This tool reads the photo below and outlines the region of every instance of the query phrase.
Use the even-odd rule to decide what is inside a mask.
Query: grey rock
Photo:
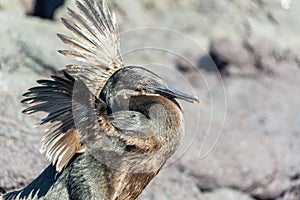
[[[9,1],[11,0],[1,0],[0,5],[0,11],[2,12],[4,11],[13,15],[23,16],[24,14],[24,8],[22,2],[24,0]]]
[[[261,199],[299,199],[300,172],[299,165],[300,138],[299,71],[300,30],[299,17],[300,1],[293,1],[289,10],[283,10],[279,1],[271,0],[252,1],[222,0],[213,0],[155,1],[145,0],[137,1],[131,0],[117,1],[113,0],[108,2],[113,8],[117,15],[121,31],[150,26],[166,27],[180,31],[192,38],[201,46],[203,51],[198,51],[194,46],[186,45],[182,39],[170,38],[167,34],[153,43],[164,44],[165,49],[173,45],[197,66],[198,58],[208,55],[212,41],[215,50],[222,58],[228,61],[228,72],[233,75],[225,78],[226,96],[219,75],[200,69],[203,79],[196,76],[189,64],[178,62],[184,74],[170,77],[168,72],[158,67],[156,72],[167,79],[180,89],[186,89],[181,81],[183,76],[188,79],[203,103],[197,111],[183,103],[183,108],[186,114],[186,136],[181,149],[171,160],[172,166],[164,169],[145,190],[139,199],[203,199],[215,200],[227,198],[231,200],[246,199],[252,200],[251,196]],[[21,1],[1,1],[0,24],[6,25],[0,27],[0,89],[1,93],[0,102],[0,187],[6,190],[18,188],[30,182],[48,164],[44,156],[39,152],[42,129],[31,128],[37,119],[21,115],[20,95],[38,79],[49,76],[52,72],[74,62],[58,55],[57,50],[64,48],[54,34],[66,32],[60,23],[29,17],[23,18]],[[148,63],[161,61],[164,65],[176,65],[176,57],[168,57],[160,52],[151,54],[146,52],[127,57],[130,63]],[[140,44],[134,42],[138,37],[127,37],[122,48],[129,51]],[[141,36],[149,46],[159,33],[153,32],[144,32]],[[64,7],[56,14],[56,19],[66,15],[66,11]],[[221,129],[223,133],[215,146],[213,146]],[[68,0],[66,6],[72,6],[72,1]],[[227,115],[223,129],[225,111]],[[225,110],[225,97],[228,105]],[[194,128],[198,123],[199,129]],[[225,42],[218,39],[225,38]]]
[[[280,69],[280,75],[274,77],[262,76],[247,79],[235,78],[226,81],[227,101],[227,119],[221,137],[211,153],[207,157],[200,159],[201,150],[200,147],[205,142],[210,143],[212,147],[214,141],[204,140],[203,136],[196,139],[193,145],[182,158],[182,167],[193,176],[194,176],[200,188],[212,190],[221,187],[233,187],[261,198],[275,198],[284,192],[291,189],[299,180],[291,180],[294,174],[298,174],[300,161],[297,155],[300,145],[298,120],[299,100],[300,94],[297,87],[299,80],[296,76],[299,70],[295,64],[276,66]]]
[[[219,199],[226,200],[255,200],[248,195],[232,189],[224,188],[222,189],[218,189],[212,192],[209,192],[202,195],[200,199],[203,200],[215,200]]]
[[[2,42],[0,48],[1,57],[0,58],[0,70],[11,71],[18,69],[22,70],[28,68],[40,74],[49,74],[49,72],[53,72],[58,69],[63,68],[66,63],[70,63],[71,61],[58,54],[57,50],[63,47],[62,43],[56,38],[56,33],[65,31],[64,30],[61,25],[56,23],[32,17],[23,19],[23,18],[4,12],[0,12],[0,24],[6,24],[6,26],[1,26],[0,31],[0,38]]]
[[[0,100],[1,104],[0,109],[0,169],[0,188],[6,190],[16,189],[28,184],[32,180],[49,164],[40,152],[43,128],[34,128],[34,124],[38,123],[38,118],[28,117],[20,113],[24,107],[20,104],[21,96],[28,88],[33,86],[36,80],[48,76],[56,70],[63,67],[67,61],[55,51],[60,47],[60,43],[56,38],[55,33],[60,29],[60,25],[34,18],[30,18],[24,19],[19,16],[7,11],[0,13],[0,23],[6,25],[0,27],[0,36],[1,42],[0,51],[1,55],[0,60],[0,89],[1,95]]]
[[[221,71],[232,75],[233,74],[243,74],[256,73],[255,64],[255,58],[253,53],[248,47],[247,49],[247,45],[245,41],[236,41],[232,40],[229,38],[222,38],[218,39],[212,40],[210,48],[210,55],[220,70]]]
[[[41,144],[42,129],[38,128],[33,128],[34,124],[38,122],[36,118],[28,118],[24,115],[21,114],[22,107],[20,103],[21,95],[26,89],[28,87],[33,84],[34,78],[37,78],[32,73],[30,77],[22,75],[22,73],[7,73],[0,71],[1,96],[2,96],[4,102],[0,108],[0,125],[1,129],[0,140],[0,152],[1,150],[0,159],[0,188],[1,188],[7,191],[12,189],[19,188],[27,184],[39,174],[47,164],[47,162],[45,158],[39,151]]]
[[[196,185],[191,178],[183,174],[177,169],[171,166],[164,168],[152,182],[146,188],[138,199],[141,200],[157,200],[155,199],[168,200],[170,199],[175,200],[180,200],[184,199],[197,200],[201,199],[201,193]]]

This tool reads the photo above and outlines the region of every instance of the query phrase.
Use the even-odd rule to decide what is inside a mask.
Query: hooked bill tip
[[[197,96],[188,96],[190,97],[182,98],[179,97],[179,99],[185,100],[185,101],[196,104],[196,105],[200,105],[201,103],[201,102],[198,98]]]
[[[188,102],[197,104],[198,106],[200,103],[200,99],[199,101],[198,97],[188,94],[182,92],[172,87],[167,87],[169,88],[153,88],[155,92],[162,95],[171,97],[183,100]]]
[[[192,103],[197,104],[195,105],[200,105],[201,103],[201,101],[197,98],[199,97],[193,97],[195,98]]]

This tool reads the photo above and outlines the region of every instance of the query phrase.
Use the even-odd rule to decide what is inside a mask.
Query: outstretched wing
[[[117,31],[117,25],[115,15],[110,13],[107,3],[103,0],[101,4],[98,0],[90,1],[92,0],[82,0],[80,1],[76,0],[76,4],[79,12],[76,12],[71,9],[68,9],[71,20],[61,19],[66,28],[72,32],[73,37],[66,36],[59,34],[58,35],[61,40],[73,50],[64,50],[58,51],[64,55],[71,57],[88,65],[86,66],[77,66],[67,67],[69,73],[73,76],[79,76],[87,85],[92,92],[97,96],[98,96],[106,82],[114,72],[120,69],[123,65],[122,58],[120,54],[120,40]]]
[[[45,124],[49,124],[43,139],[43,151],[59,173],[64,168],[75,154],[84,152],[87,148],[91,153],[96,152],[100,152],[104,149],[109,149],[113,151],[112,147],[116,147],[114,142],[121,142],[120,150],[136,151],[143,152],[147,151],[152,152],[160,148],[160,140],[156,137],[148,120],[142,113],[131,111],[121,111],[108,116],[106,112],[106,105],[103,101],[92,94],[84,83],[80,78],[75,78],[68,74],[65,70],[60,70],[57,75],[52,76],[52,80],[42,80],[36,81],[41,85],[30,89],[24,95],[25,99],[20,102],[30,105],[22,113],[29,114],[40,112],[45,112],[49,114],[41,120],[40,125]],[[104,140],[108,138],[113,141]]]
[[[41,111],[48,113],[47,117],[41,120],[41,124],[49,124],[43,139],[43,148],[47,157],[56,167],[57,171],[61,171],[66,165],[75,153],[84,151],[85,147],[81,142],[85,139],[81,137],[97,131],[101,125],[99,118],[105,123],[106,109],[104,102],[97,98],[106,82],[112,74],[123,66],[120,54],[120,44],[115,17],[111,14],[105,1],[100,2],[96,0],[76,0],[78,12],[68,9],[71,20],[62,19],[63,24],[71,31],[73,37],[66,36],[58,34],[59,38],[73,50],[59,50],[62,54],[73,58],[86,64],[79,66],[72,65],[68,66],[56,76],[52,76],[53,80],[41,80],[37,82],[42,86],[31,88],[28,92],[24,94],[25,98],[22,102],[31,105],[22,112],[29,114]]]
[[[106,107],[105,103],[90,92],[81,79],[76,79],[69,75],[66,71],[62,70],[56,75],[51,77],[54,80],[42,80],[36,81],[41,85],[30,89],[23,96],[27,97],[21,102],[30,105],[23,113],[30,114],[42,111],[48,113],[47,117],[41,120],[41,125],[46,123],[50,124],[46,130],[46,133],[43,138],[43,149],[47,157],[56,167],[57,171],[61,171],[66,165],[75,153],[82,152],[85,150],[85,146],[81,143],[82,135],[99,130],[99,117],[106,117]]]

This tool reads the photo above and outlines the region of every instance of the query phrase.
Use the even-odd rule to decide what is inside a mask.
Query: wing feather
[[[86,145],[91,145],[90,148],[93,148],[93,140],[103,137],[100,132],[104,130],[110,130],[105,133],[109,136],[120,137],[123,142],[130,136],[116,130],[109,120],[106,114],[106,105],[101,99],[97,98],[106,82],[112,75],[123,66],[122,59],[120,55],[120,46],[119,37],[117,33],[117,26],[114,14],[111,15],[106,2],[103,0],[102,4],[98,1],[84,0],[76,1],[78,12],[68,9],[71,20],[62,19],[64,24],[72,33],[73,37],[58,34],[59,38],[72,49],[59,51],[63,54],[74,58],[85,63],[84,65],[70,65],[56,75],[52,76],[52,80],[38,80],[39,86],[30,89],[24,95],[25,99],[21,102],[30,105],[22,112],[29,114],[40,112],[45,112],[49,114],[41,120],[40,124],[49,124],[43,139],[43,149],[47,157],[55,166],[57,171],[61,171],[71,158],[77,152],[82,152]],[[141,143],[145,139],[141,139]]]
[[[123,63],[120,51],[120,41],[117,29],[117,25],[115,15],[111,13],[105,0],[100,1],[82,0],[81,1],[75,0],[78,12],[68,8],[68,13],[71,19],[69,20],[63,18],[62,21],[66,28],[72,33],[73,37],[65,36],[58,33],[58,37],[68,46],[73,50],[60,50],[59,52],[64,55],[72,58],[76,60],[87,64],[87,66],[78,66],[76,71],[72,70],[68,71],[73,76],[78,76],[85,82],[92,93],[98,96],[106,82],[111,76],[116,71],[123,67]]]
[[[99,126],[97,119],[99,115],[105,115],[106,106],[103,102],[92,94],[82,80],[76,79],[63,70],[58,73],[58,75],[52,76],[52,80],[42,80],[36,81],[41,85],[29,89],[29,91],[24,94],[25,98],[21,102],[31,106],[23,110],[23,113],[30,114],[38,112],[48,112],[47,116],[41,120],[40,124],[50,123],[43,138],[43,145],[42,149],[46,153],[46,157],[56,166],[56,170],[59,172],[64,168],[75,153],[82,152],[85,148],[81,141],[81,137],[85,134],[89,133],[89,127],[92,127],[90,131],[95,127]]]

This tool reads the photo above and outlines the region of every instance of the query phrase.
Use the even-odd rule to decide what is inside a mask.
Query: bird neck
[[[175,151],[180,143],[183,137],[184,133],[183,119],[183,115],[178,103],[174,99],[170,99],[160,96],[154,96],[145,98],[144,96],[137,96],[131,98],[129,105],[129,110],[140,112],[146,116],[149,120],[154,130],[153,130],[158,136],[162,138],[162,147],[166,148],[165,150],[166,154],[171,154],[165,156],[170,157]]]

